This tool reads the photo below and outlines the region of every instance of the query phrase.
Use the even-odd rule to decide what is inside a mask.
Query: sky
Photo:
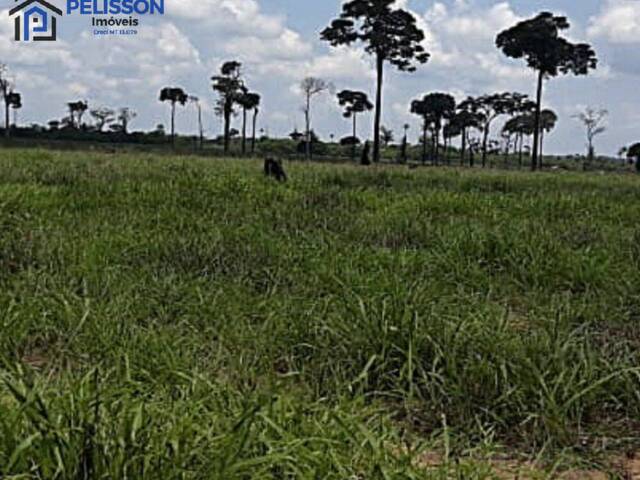
[[[370,58],[358,47],[333,48],[319,39],[319,33],[341,11],[341,0],[165,0],[165,16],[142,16],[137,36],[94,36],[90,17],[75,15],[62,17],[56,42],[15,42],[9,9],[16,5],[13,0],[0,0],[0,61],[8,65],[17,90],[24,96],[19,124],[43,123],[66,116],[66,102],[86,99],[92,108],[129,106],[139,113],[130,128],[144,130],[169,124],[169,106],[158,101],[158,91],[165,86],[180,86],[203,102],[206,136],[218,136],[223,126],[212,110],[215,99],[210,80],[225,60],[241,60],[249,89],[262,93],[263,101],[258,126],[273,136],[285,135],[304,126],[299,82],[308,75],[330,80],[337,90],[360,89],[374,96],[375,79]],[[574,116],[588,106],[609,110],[607,131],[595,142],[601,154],[616,154],[621,147],[640,140],[640,115],[638,93],[640,80],[640,0],[397,0],[397,5],[412,11],[426,35],[425,46],[432,59],[412,74],[387,69],[382,123],[400,135],[404,123],[410,124],[412,140],[417,141],[421,120],[409,113],[410,101],[432,91],[450,92],[460,101],[470,95],[516,90],[534,96],[536,75],[522,61],[507,59],[495,47],[495,36],[502,30],[543,10],[566,15],[572,24],[566,34],[569,40],[592,43],[599,58],[599,69],[587,77],[566,76],[552,79],[545,84],[544,107],[554,109],[560,117],[556,130],[545,140],[548,153],[563,154],[582,152],[586,147],[585,131]],[[314,129],[325,139],[334,134],[337,139],[350,134],[350,121],[343,119],[334,94],[315,98],[312,108]],[[197,127],[197,114],[193,104],[178,108],[177,128],[180,133],[194,133]],[[362,138],[371,136],[372,116],[362,116],[359,133]],[[65,0],[48,0],[64,10]],[[497,122],[493,135],[498,136],[500,126]]]

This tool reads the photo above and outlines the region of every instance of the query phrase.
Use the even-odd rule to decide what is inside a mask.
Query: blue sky
[[[331,80],[338,88],[361,89],[373,94],[375,84],[369,59],[357,48],[332,49],[318,40],[318,32],[340,11],[340,0],[166,0],[166,16],[140,19],[139,36],[96,38],[87,17],[74,16],[62,18],[59,41],[51,44],[29,44],[12,42],[12,24],[7,12],[15,3],[10,0],[0,0],[5,3],[0,14],[0,60],[8,64],[23,99],[20,123],[43,122],[65,116],[65,102],[86,98],[92,106],[132,106],[139,114],[131,128],[146,129],[168,122],[168,108],[156,101],[160,87],[175,84],[200,97],[205,109],[205,125],[208,136],[219,134],[222,125],[211,109],[215,98],[208,80],[223,60],[241,59],[250,88],[264,94],[259,126],[278,136],[304,126],[297,84],[308,74]],[[398,0],[399,4],[412,11],[427,34],[426,46],[433,59],[412,76],[388,70],[383,117],[385,125],[399,132],[403,123],[411,123],[414,141],[419,132],[419,121],[407,112],[412,99],[432,91],[450,91],[460,100],[469,95],[512,90],[533,94],[535,77],[522,63],[504,58],[492,45],[497,32],[544,9],[568,15],[572,23],[569,38],[594,44],[601,61],[598,71],[589,77],[553,79],[545,85],[545,106],[555,109],[561,118],[556,131],[547,140],[550,153],[571,153],[585,150],[584,132],[572,116],[586,106],[609,109],[608,131],[597,140],[598,151],[612,155],[623,145],[640,140],[640,121],[635,94],[640,78],[640,0]],[[322,137],[347,135],[350,124],[341,118],[335,97],[326,95],[315,100],[313,110],[314,127]],[[194,107],[179,109],[177,130],[192,133],[197,125]],[[371,136],[370,117],[361,121],[360,136]],[[65,0],[51,0],[61,8]]]

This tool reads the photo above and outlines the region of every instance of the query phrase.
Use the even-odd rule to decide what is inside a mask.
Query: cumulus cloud
[[[598,38],[603,38],[613,43],[625,44],[640,43],[640,37],[638,34],[640,27],[640,3],[636,0],[607,0],[607,1],[597,16],[591,18],[588,33],[591,37]]]

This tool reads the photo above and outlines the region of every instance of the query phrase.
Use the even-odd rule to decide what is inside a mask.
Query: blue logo
[[[57,16],[62,16],[63,12],[59,9],[45,0],[26,0],[9,11],[10,16],[15,17],[14,21],[15,29],[15,41],[55,41],[57,38]]]

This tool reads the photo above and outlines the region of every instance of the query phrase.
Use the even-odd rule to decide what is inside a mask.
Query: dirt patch
[[[539,480],[543,479],[570,480],[608,480],[612,478],[618,478],[624,480],[640,480],[640,451],[636,454],[630,455],[624,458],[617,458],[610,461],[610,468],[601,470],[591,469],[572,469],[552,474],[531,462],[512,459],[492,459],[484,460],[460,458],[454,463],[477,462],[488,467],[491,471],[492,478],[503,480]],[[415,465],[426,470],[438,469],[446,466],[443,455],[433,452],[426,452],[416,459]]]

